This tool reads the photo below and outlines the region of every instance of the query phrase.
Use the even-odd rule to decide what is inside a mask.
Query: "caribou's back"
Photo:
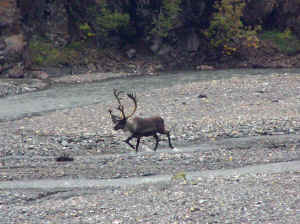
[[[152,135],[155,133],[163,133],[165,132],[164,125],[164,120],[159,116],[155,116],[153,117],[149,117],[145,118],[139,117],[135,117],[132,121],[133,130],[132,130],[136,135],[136,133],[145,134],[150,133],[147,135]]]

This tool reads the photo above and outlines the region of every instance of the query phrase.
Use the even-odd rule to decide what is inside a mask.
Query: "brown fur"
[[[132,135],[124,141],[126,142],[126,143],[138,152],[139,142],[140,144],[140,139],[143,137],[153,136],[156,140],[156,144],[154,150],[155,152],[156,150],[159,142],[159,138],[157,135],[158,133],[167,135],[169,143],[170,148],[174,148],[173,147],[171,143],[170,135],[168,130],[165,130],[164,121],[161,117],[157,116],[155,117],[143,118],[139,117],[135,117],[132,121],[125,118],[116,123],[114,129],[117,130],[121,129],[125,131],[129,131]],[[135,147],[130,143],[130,140],[134,138],[137,138],[137,143]]]
[[[133,112],[128,116],[125,115],[123,106],[120,101],[119,95],[121,92],[114,90],[114,94],[119,104],[118,111],[119,109],[121,113],[121,117],[112,114],[112,112],[110,109],[109,111],[112,121],[115,125],[113,130],[118,130],[129,131],[132,135],[125,140],[127,144],[138,152],[139,143],[141,138],[144,137],[153,136],[156,140],[156,144],[154,150],[155,152],[157,148],[159,141],[158,133],[161,134],[167,135],[170,148],[174,148],[171,143],[170,135],[169,131],[165,129],[164,120],[159,116],[150,117],[146,118],[136,117],[131,120],[127,119],[135,113],[137,107],[137,103],[135,95],[131,94],[127,94],[128,97],[133,100],[135,106]],[[137,142],[135,147],[130,143],[130,139],[137,138]]]

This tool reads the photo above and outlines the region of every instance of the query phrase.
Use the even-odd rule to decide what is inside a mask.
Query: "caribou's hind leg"
[[[156,135],[158,134],[154,134],[153,137],[155,138],[156,142],[154,149],[154,151],[156,151],[158,146],[159,141],[159,137]]]
[[[166,134],[168,138],[169,146],[169,147],[173,149],[174,148],[171,142],[170,134],[168,130],[166,133]]]
[[[174,148],[171,142],[170,133],[170,131],[164,130],[158,133],[162,134],[167,135],[168,139],[169,147],[173,149]]]

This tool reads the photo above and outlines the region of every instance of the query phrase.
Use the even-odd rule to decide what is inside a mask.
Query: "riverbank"
[[[290,224],[299,223],[299,187],[300,179],[299,172],[290,172],[267,174],[261,174],[253,175],[214,177],[204,177],[185,185],[183,180],[171,181],[167,183],[153,184],[116,188],[92,188],[68,190],[64,189],[56,190],[1,190],[1,204],[0,216],[3,223],[16,223],[23,222],[35,224],[40,223],[116,223],[218,223],[265,223],[280,224],[285,223]]]
[[[163,183],[125,187],[118,187],[83,189],[30,190],[10,189],[3,190],[0,199],[1,215],[7,223],[26,221],[30,223],[48,222],[99,223],[205,223],[209,222],[224,223],[251,223],[255,222],[288,223],[298,223],[300,206],[298,200],[300,178],[297,172],[291,172],[264,174],[264,170],[258,173],[241,176],[237,175],[211,178],[207,177],[184,182],[184,172],[232,169],[254,165],[294,161],[300,160],[299,146],[299,133],[300,127],[299,108],[300,100],[299,96],[300,76],[296,74],[274,74],[268,76],[260,75],[179,83],[169,87],[159,86],[150,90],[137,92],[139,106],[137,114],[143,116],[158,114],[164,118],[168,128],[172,127],[172,142],[180,151],[171,151],[164,136],[156,153],[152,153],[154,142],[152,138],[144,138],[140,145],[141,153],[136,155],[122,140],[126,137],[123,133],[113,131],[107,108],[115,108],[116,103],[109,98],[103,97],[101,102],[81,107],[69,108],[12,121],[1,122],[0,135],[1,161],[0,159],[1,181],[57,179],[114,179],[132,177],[149,177],[162,174],[173,175],[174,179]],[[56,158],[65,153],[73,158],[73,162],[56,162]],[[192,143],[199,150],[189,151],[184,148]],[[246,141],[242,139],[258,135],[259,138]],[[205,151],[206,143],[215,145],[210,149]]]
[[[300,80],[300,75],[275,74],[266,76],[262,75],[235,77],[225,79],[179,83],[167,88],[161,86],[145,91],[137,92],[139,102],[137,115],[146,117],[157,114],[163,117],[169,130],[172,126],[171,138],[175,145],[179,146],[189,144],[194,144],[226,138],[238,138],[250,136],[268,136],[284,134],[298,134],[300,129],[299,108],[298,109],[300,99],[298,95]],[[122,141],[127,136],[122,133],[113,131],[111,121],[107,110],[110,108],[114,109],[116,104],[112,96],[103,95],[98,103],[73,108],[61,109],[46,113],[38,113],[39,115],[1,123],[1,143],[2,147],[1,156],[25,156],[29,158],[35,156],[49,156],[53,159],[65,153],[73,157],[86,155],[119,154],[127,153],[133,151]],[[141,151],[150,150],[154,145],[153,138],[143,138],[141,145]],[[161,147],[167,147],[166,137],[162,136]],[[42,178],[52,175],[50,171],[38,178]],[[130,108],[130,102],[126,102],[126,107]],[[109,177],[114,174],[109,173],[103,176]],[[249,164],[246,160],[238,163]],[[17,178],[8,176],[3,179]],[[124,174],[128,176],[131,171]]]

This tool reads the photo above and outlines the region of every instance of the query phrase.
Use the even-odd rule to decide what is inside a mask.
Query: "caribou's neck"
[[[125,128],[123,129],[126,133],[127,132],[135,133],[137,128],[136,126],[136,122],[134,122],[131,120],[127,120],[127,122]]]

